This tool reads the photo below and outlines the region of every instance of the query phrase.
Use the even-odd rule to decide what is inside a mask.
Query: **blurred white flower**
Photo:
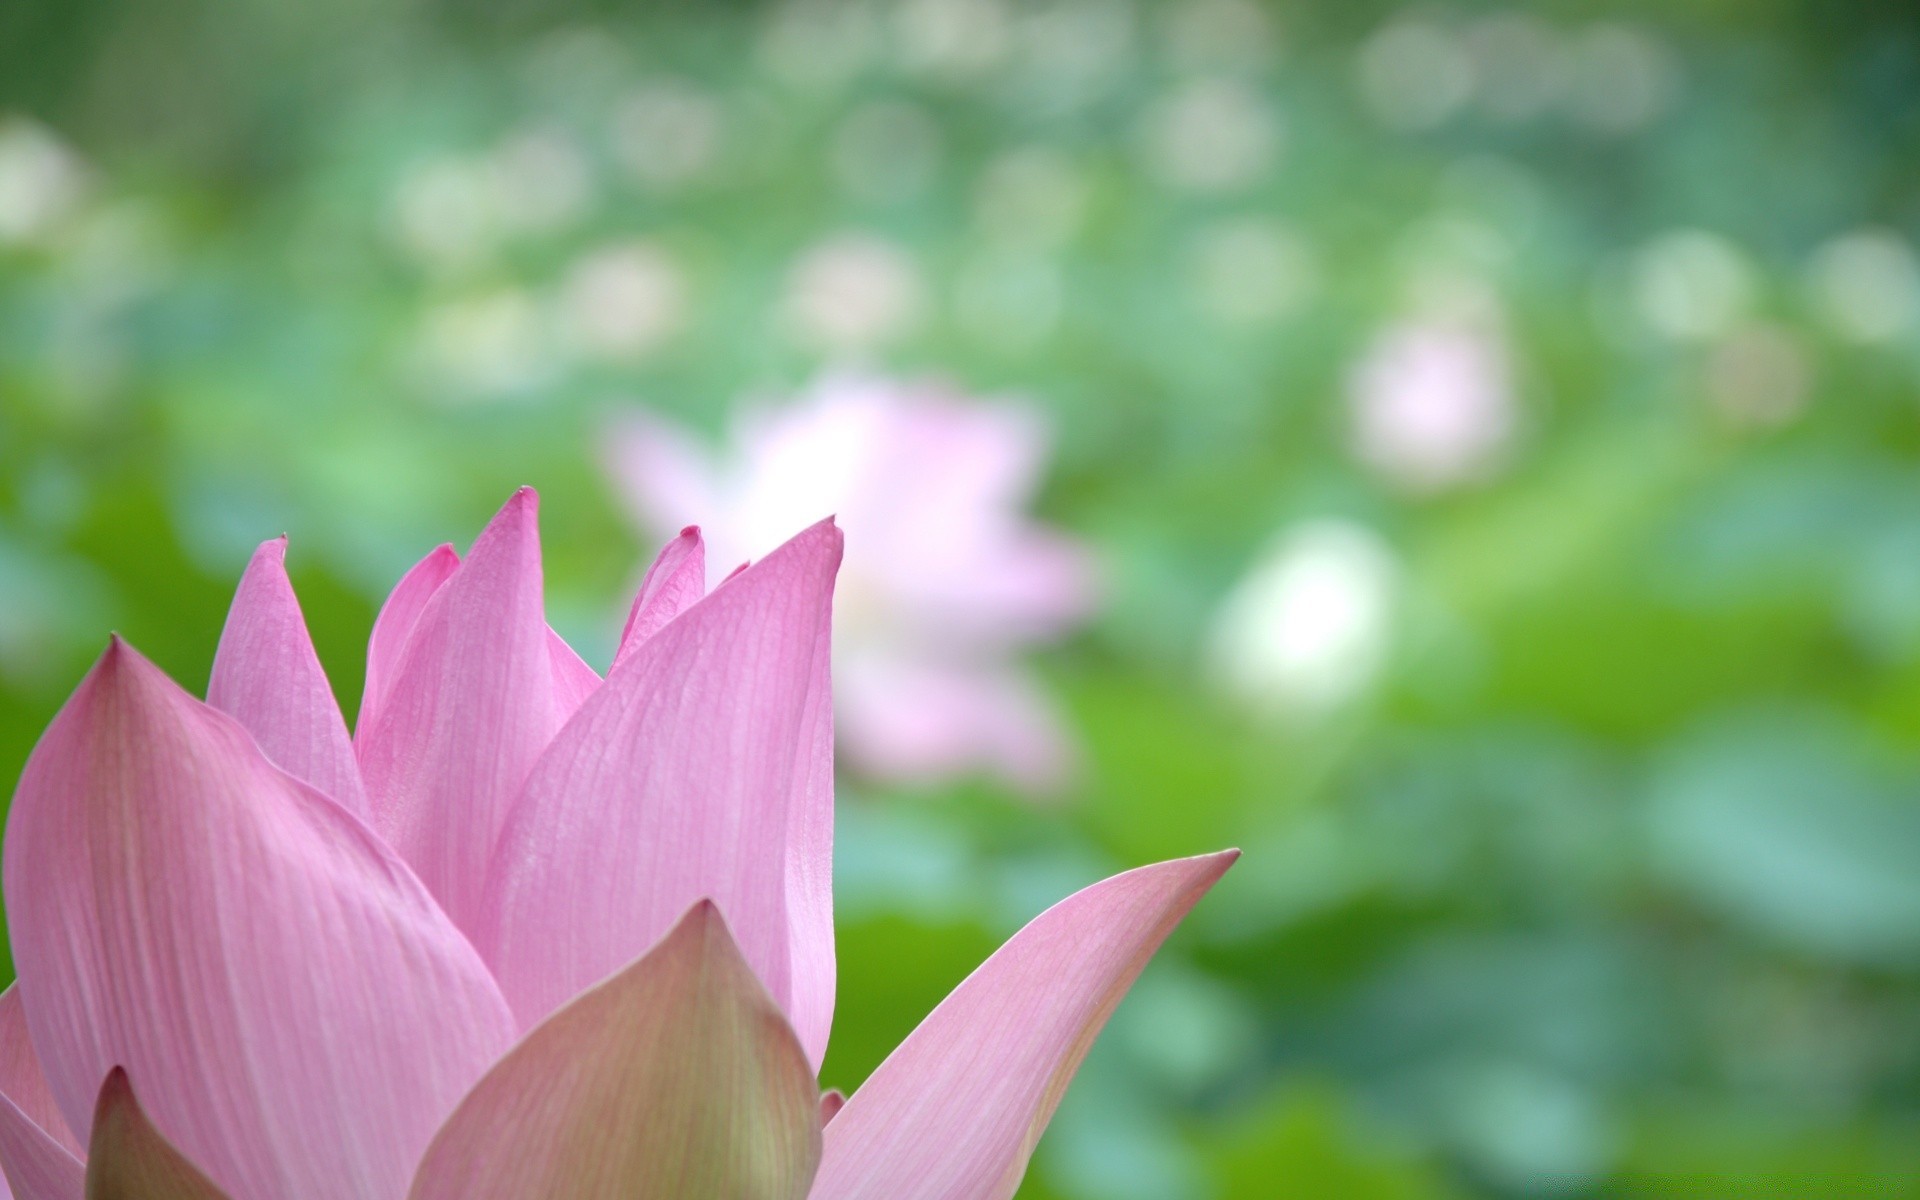
[[[563,26],[537,39],[530,47],[521,67],[531,90],[554,108],[566,110],[603,102],[633,70],[628,47],[608,29],[590,25]]]
[[[1449,29],[1419,18],[1399,17],[1373,34],[1359,50],[1358,79],[1362,96],[1378,119],[1389,127],[1413,131],[1434,128],[1455,114],[1472,94],[1476,83],[1474,64],[1459,36]]]
[[[495,400],[528,393],[548,377],[552,369],[545,324],[539,307],[528,293],[518,288],[501,288],[439,304],[426,311],[415,351],[416,364],[437,396],[454,401]]]
[[[402,251],[422,266],[445,269],[471,266],[488,256],[498,235],[492,195],[493,179],[486,163],[451,155],[436,157],[417,164],[402,176],[394,193],[389,214],[389,233]]]
[[[841,186],[854,199],[870,202],[892,202],[912,198],[933,183],[942,158],[941,129],[921,106],[898,100],[885,100],[859,106],[842,121],[831,142],[828,159]]]
[[[509,237],[553,233],[580,219],[593,200],[593,169],[577,137],[560,125],[529,124],[509,132],[491,152],[471,154],[439,154],[416,163],[402,174],[395,188],[387,215],[389,235],[403,253],[422,267],[449,273],[483,265]]]
[[[725,134],[725,118],[719,103],[692,81],[664,77],[639,86],[616,102],[611,119],[611,152],[628,176],[643,187],[664,191],[694,182],[713,169]]]
[[[1359,697],[1385,665],[1401,572],[1391,549],[1372,530],[1348,520],[1320,519],[1300,523],[1274,539],[1227,597],[1213,625],[1207,649],[1211,673],[1230,694],[1257,711],[1274,715],[1315,715]]]
[[[1739,247],[1719,235],[1699,230],[1684,230],[1663,235],[1640,250],[1632,260],[1630,284],[1634,305],[1645,324],[1664,336],[1678,340],[1702,340],[1725,332],[1747,313],[1756,292],[1755,270]]]
[[[1190,283],[1202,309],[1214,320],[1229,326],[1255,326],[1281,320],[1300,310],[1318,287],[1318,273],[1312,250],[1298,234],[1276,221],[1254,217],[1241,217],[1222,221],[1202,231],[1191,247],[1189,262]]]
[[[825,90],[837,88],[855,77],[872,61],[878,49],[879,33],[872,7],[857,0],[784,0],[771,8],[759,44],[760,57],[772,74],[792,85]]]
[[[903,0],[894,13],[895,31],[903,62],[912,69],[947,78],[963,78],[979,74],[1002,61],[1008,48],[1009,16],[1005,0]]]
[[[1165,47],[1174,66],[1189,71],[1256,70],[1272,65],[1279,44],[1273,18],[1264,6],[1251,0],[1187,0],[1163,8],[1161,15],[1165,23]]]
[[[1638,27],[1608,24],[1589,28],[1574,41],[1571,51],[1567,101],[1574,120],[1598,132],[1617,135],[1631,134],[1652,122],[1670,108],[1681,83],[1681,67],[1676,53],[1652,33]]]
[[[1061,153],[1043,146],[1028,146],[1006,152],[988,164],[981,177],[975,199],[976,219],[984,236],[997,242],[1029,245],[1040,248],[1054,248],[1067,242],[1080,230],[1087,204],[1088,185],[1081,172]]]
[[[1842,336],[1861,343],[1885,341],[1913,331],[1920,316],[1920,265],[1910,244],[1892,230],[1870,229],[1850,233],[1828,242],[1817,251],[1808,267],[1808,281],[1818,312],[1827,325]]]
[[[87,172],[79,156],[48,128],[25,116],[0,114],[0,243],[24,243],[43,235],[76,207],[86,193]]]
[[[1135,10],[1127,0],[1054,0],[1050,3],[1031,3],[1020,6],[1012,40],[1028,78],[1054,102],[1074,106],[1099,95],[1111,82],[1125,77],[1133,59],[1137,34]]]
[[[1202,192],[1230,191],[1256,181],[1272,167],[1280,149],[1282,130],[1279,117],[1259,90],[1241,82],[1216,78],[1192,83],[1158,101],[1144,116],[1143,136],[1148,165],[1156,176],[1171,186]]]
[[[500,225],[519,233],[544,233],[559,230],[578,220],[592,203],[594,186],[592,167],[576,136],[558,125],[530,125],[511,132],[489,158],[487,168],[491,175],[488,198]]]
[[[1466,39],[1475,67],[1479,105],[1496,119],[1517,122],[1540,117],[1561,98],[1568,71],[1567,52],[1557,29],[1535,14],[1523,10],[1499,13],[1481,20],[1469,30]]]
[[[826,514],[836,514],[848,545],[836,597],[835,690],[842,747],[865,770],[882,779],[931,780],[984,767],[1034,791],[1058,785],[1073,759],[1068,739],[1039,689],[1014,660],[1023,647],[1060,636],[1088,615],[1094,592],[1090,558],[1083,547],[1024,514],[1047,458],[1047,439],[1039,413],[1018,403],[971,401],[938,387],[845,376],[826,380],[788,406],[740,415],[727,450],[716,456],[678,429],[637,413],[615,424],[606,461],[637,522],[655,537],[697,523],[706,537],[712,581]]]
[[[1737,425],[1762,428],[1784,425],[1805,408],[1811,385],[1812,365],[1797,336],[1787,327],[1751,323],[1738,328],[1712,347],[1706,360],[1704,382],[1707,397],[1717,411]]]
[[[791,269],[784,304],[785,323],[798,339],[819,349],[849,354],[869,350],[908,332],[922,318],[926,291],[920,271],[903,247],[876,235],[844,232],[819,243],[804,253]]]
[[[1458,321],[1430,320],[1404,322],[1381,332],[1349,376],[1353,447],[1364,462],[1398,485],[1417,491],[1435,491],[1483,477],[1499,464],[1513,439],[1517,417],[1507,345],[1491,326]]]
[[[599,247],[578,259],[569,270],[558,300],[562,333],[583,353],[612,360],[631,361],[644,357],[681,330],[686,308],[686,287],[683,275],[666,251],[650,241],[636,239]]]

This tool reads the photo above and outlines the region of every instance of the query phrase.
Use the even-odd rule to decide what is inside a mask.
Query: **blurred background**
[[[843,995],[826,1082],[850,1088],[1001,938],[1066,891],[1124,866],[1238,843],[1248,852],[1122,1006],[1041,1148],[1023,1200],[1920,1194],[1920,89],[1920,19],[1907,3],[1271,3],[1266,0],[932,0],[703,4],[18,0],[0,7],[0,776],[8,780],[112,628],[197,689],[246,554],[281,531],[318,648],[352,719],[372,613],[400,570],[439,541],[467,542],[516,484],[540,487],[553,622],[604,668],[633,582],[675,517],[648,503],[649,469],[610,451],[639,419],[669,428],[718,520],[810,522],[809,499],[738,501],[767,471],[770,412],[813,411],[833,442],[835,388],[904,393],[1006,418],[1005,455],[950,490],[991,495],[995,530],[1051,539],[1074,580],[987,616],[1025,626],[952,641],[968,615],[936,604],[877,622],[881,680],[904,627],[981,687],[927,688],[973,716],[1019,710],[1047,745],[930,754],[843,743],[839,877]],[[883,599],[889,563],[932,562],[991,584],[1001,559],[942,557],[970,518],[930,511],[855,549]],[[880,512],[926,503],[939,454],[900,480],[830,453],[797,460]]]

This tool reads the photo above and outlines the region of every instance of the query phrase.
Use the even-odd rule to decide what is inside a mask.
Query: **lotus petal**
[[[31,1042],[20,985],[16,983],[0,993],[0,1091],[31,1123],[72,1156],[77,1158],[83,1155],[82,1146],[69,1127],[54,1098]]]
[[[614,661],[616,668],[636,649],[669,621],[705,595],[705,563],[704,546],[697,526],[689,526],[664,547],[644,577],[628,617]]]
[[[452,545],[443,544],[428,554],[401,578],[377,615],[370,638],[364,688],[358,721],[359,729],[370,728],[374,714],[385,701],[411,635],[430,599],[458,568],[461,559]]]
[[[207,703],[235,717],[254,737],[271,761],[363,816],[367,812],[366,796],[346,726],[317,656],[285,567],[286,538],[267,541],[257,549],[239,583],[216,654],[207,691]]]
[[[429,1148],[411,1192],[412,1200],[527,1200],[532,1197],[607,1200],[804,1200],[818,1160],[817,1084],[804,1052],[780,1011],[740,955],[715,905],[703,900],[647,956],[567,1004],[528,1034],[470,1093]]]
[[[4,1173],[4,1183],[0,1183],[0,1195],[15,1200],[81,1200],[84,1190],[84,1167],[78,1159],[25,1114],[10,1098],[0,1094],[0,1173]]]
[[[1071,896],[1032,921],[957,988],[856,1091],[826,1127],[822,1163],[811,1200],[1008,1200],[1017,1190],[1035,1145],[1094,1038],[1161,941],[1238,856],[1231,851],[1145,867],[1110,878]]]
[[[376,827],[413,868],[459,927],[470,932],[477,916],[487,867],[510,805],[536,760],[588,689],[580,664],[559,653],[544,617],[536,495],[522,488],[479,536],[470,555],[428,599],[408,638],[391,685],[356,742]]]
[[[273,766],[235,720],[191,697],[117,638],[42,738],[24,771],[8,822],[3,877],[7,913],[33,1047],[69,1129],[87,1128],[102,1078],[119,1065],[141,1081],[143,1107],[189,1158],[234,1196],[338,1200],[400,1195],[434,1130],[514,1036],[511,1015],[485,967],[405,865],[340,804]]]
[[[722,907],[748,961],[790,1018],[815,1063],[824,1051],[834,995],[830,886],[832,790],[827,641],[833,579],[841,553],[841,535],[829,520],[805,532],[662,627],[611,674],[536,765],[502,838],[477,941],[523,1024],[529,1025],[646,950],[697,899],[710,896]]]

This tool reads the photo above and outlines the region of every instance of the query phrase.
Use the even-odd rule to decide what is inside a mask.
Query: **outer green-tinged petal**
[[[834,987],[830,892],[832,778],[827,642],[833,580],[841,552],[840,531],[827,521],[809,529],[669,622],[624,661],[556,739],[533,771],[504,833],[490,878],[485,915],[475,938],[524,1027],[643,953],[697,900],[711,896],[725,912],[744,955],[789,1017],[816,1064],[828,1039]]]
[[[401,861],[341,805],[271,765],[237,722],[184,693],[151,664],[116,640],[43,737],[21,778],[4,843],[4,893],[29,1032],[53,1095],[72,1130],[89,1126],[101,1080],[117,1065],[140,1081],[142,1105],[179,1148],[231,1194],[249,1200],[359,1200],[400,1195],[439,1123],[514,1036],[511,1015],[481,961]]]
[[[116,1066],[102,1085],[95,1113],[85,1180],[85,1200],[228,1200],[228,1196],[187,1159],[153,1126],[139,1105],[125,1070]]]
[[[577,704],[586,686],[578,663],[557,654],[544,614],[536,495],[523,488],[501,510],[476,541],[471,553],[426,602],[407,640],[391,683],[356,741],[375,826],[411,865],[458,926],[471,932],[479,907],[486,869],[511,803],[534,763]]]
[[[1077,893],[1036,918],[957,988],[868,1079],[826,1126],[822,1165],[810,1200],[1005,1200],[1014,1195],[1038,1139],[1095,1036],[1162,940],[1238,856],[1232,851],[1132,870]]]
[[[286,538],[264,542],[255,553],[238,586],[215,657],[206,702],[232,715],[251,732],[269,759],[289,773],[308,782],[359,815],[367,813],[365,793],[347,729],[311,641],[305,622],[285,569]]]
[[[664,547],[644,577],[629,614],[615,658],[616,667],[670,620],[702,598],[705,593],[705,560],[704,545],[697,526],[689,526]]]
[[[788,1023],[742,958],[714,904],[703,900],[643,959],[570,1002],[536,1028],[475,1086],[427,1151],[410,1196],[418,1200],[804,1200],[820,1154],[814,1073]]]

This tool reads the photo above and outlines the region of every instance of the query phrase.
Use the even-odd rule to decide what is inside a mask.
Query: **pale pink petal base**
[[[820,1154],[816,1083],[806,1056],[783,1016],[742,958],[712,902],[697,904],[646,957],[575,999],[530,1032],[469,1094],[427,1151],[410,1194],[411,1200],[804,1200]]]
[[[957,988],[868,1079],[826,1127],[822,1165],[810,1200],[1008,1200],[1017,1190],[1035,1145],[1092,1041],[1155,950],[1179,921],[1238,857],[1231,851],[1136,869],[1087,888],[1038,916]]]

